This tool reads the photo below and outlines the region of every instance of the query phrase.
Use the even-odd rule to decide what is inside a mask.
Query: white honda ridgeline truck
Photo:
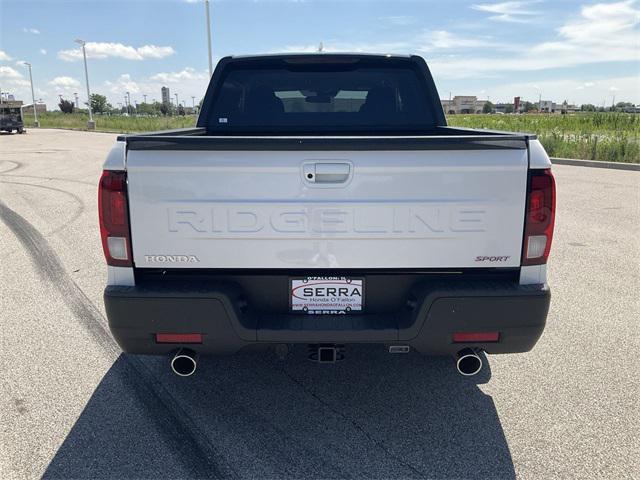
[[[459,372],[471,376],[482,368],[480,353],[529,352],[543,332],[550,300],[545,268],[553,236],[555,192],[550,160],[535,135],[448,127],[432,77],[423,58],[416,56],[307,54],[230,57],[221,59],[208,87],[196,128],[119,137],[105,162],[99,190],[100,227],[109,276],[104,298],[111,332],[124,351],[139,354],[175,354],[171,363],[176,374],[189,375],[195,371],[197,354],[231,354],[246,347],[271,346],[282,356],[291,344],[308,344],[314,361],[333,362],[343,357],[345,343],[383,344],[390,353],[418,352],[430,355],[454,355]]]

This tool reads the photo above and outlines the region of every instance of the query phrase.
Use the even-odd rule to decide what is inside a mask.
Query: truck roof
[[[305,59],[312,60],[321,59],[325,60],[330,59],[340,60],[351,59],[355,61],[362,59],[383,59],[387,58],[402,59],[408,59],[413,56],[409,54],[394,54],[374,53],[352,52],[329,53],[325,52],[296,52],[286,53],[281,53],[250,54],[244,55],[233,55],[225,57],[221,60],[274,60]]]
[[[412,56],[409,54],[396,54],[376,52],[304,52],[277,52],[253,54],[231,55],[231,57],[236,58],[259,57],[265,57],[280,56],[284,57],[291,56],[336,56],[359,57],[402,57],[406,58]]]

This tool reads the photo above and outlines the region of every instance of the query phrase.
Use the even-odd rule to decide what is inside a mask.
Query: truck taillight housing
[[[132,259],[127,199],[126,178],[126,172],[118,171],[103,171],[99,184],[98,203],[101,238],[104,254],[108,265],[117,266],[132,266]]]
[[[522,265],[538,265],[547,263],[553,236],[555,213],[555,181],[550,169],[543,170],[532,170],[530,174],[528,191],[523,248]]]

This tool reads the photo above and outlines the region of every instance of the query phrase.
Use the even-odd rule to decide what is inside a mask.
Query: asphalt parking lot
[[[0,478],[256,478],[640,478],[640,380],[640,298],[640,172],[555,165],[558,194],[557,222],[549,272],[553,298],[546,332],[532,353],[488,357],[489,366],[478,378],[466,379],[455,373],[452,359],[389,355],[376,346],[350,349],[346,361],[330,367],[307,362],[303,348],[281,362],[271,354],[257,353],[201,360],[196,375],[186,379],[171,374],[167,358],[123,356],[108,333],[101,296],[106,276],[97,223],[97,184],[102,162],[116,135],[55,130],[32,130],[26,135],[0,135],[0,325],[2,329]]]

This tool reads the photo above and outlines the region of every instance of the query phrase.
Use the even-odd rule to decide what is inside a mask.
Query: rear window
[[[309,134],[330,132],[339,134],[362,133],[391,133],[425,131],[435,127],[435,119],[430,107],[428,92],[417,69],[405,61],[403,66],[376,67],[366,66],[322,65],[251,68],[229,66],[220,78],[222,86],[217,91],[206,119],[208,130],[216,133],[283,134],[304,132]]]

